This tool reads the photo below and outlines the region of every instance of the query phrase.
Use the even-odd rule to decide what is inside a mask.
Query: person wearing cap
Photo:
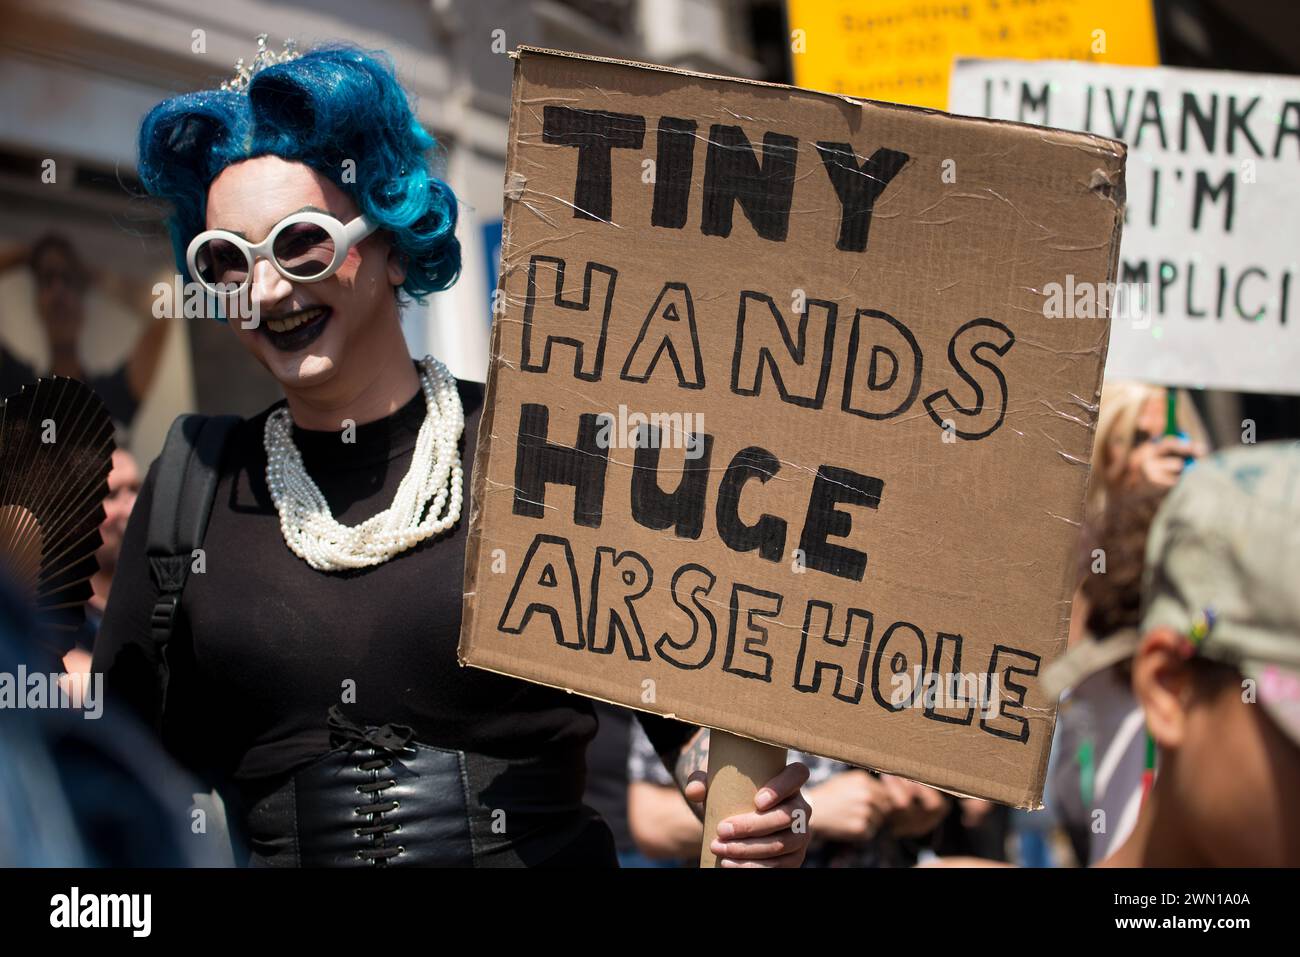
[[[1133,686],[1158,754],[1155,778],[1130,837],[1101,864],[1105,866],[1300,866],[1300,818],[1294,810],[1300,795],[1300,596],[1295,570],[1300,560],[1300,443],[1276,443],[1214,455],[1183,476],[1167,497],[1154,522],[1147,545],[1141,635],[1132,663]]]

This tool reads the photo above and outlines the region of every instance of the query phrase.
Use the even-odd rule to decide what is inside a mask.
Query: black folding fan
[[[114,447],[114,426],[104,404],[87,385],[70,378],[55,376],[40,379],[4,400],[0,412],[0,566],[29,597],[46,641],[71,644],[71,634],[84,624],[84,604],[93,592],[89,580],[99,568],[94,554],[102,542],[99,532]]]

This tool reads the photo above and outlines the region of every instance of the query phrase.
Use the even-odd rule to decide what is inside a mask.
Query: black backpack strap
[[[172,634],[183,590],[192,566],[193,552],[203,541],[219,478],[220,457],[229,431],[242,420],[236,416],[208,416],[191,414],[178,417],[171,426],[157,466],[147,536],[146,552],[152,577],[158,593],[151,620],[152,637],[162,663],[162,696],[165,703],[167,678],[166,648]]]

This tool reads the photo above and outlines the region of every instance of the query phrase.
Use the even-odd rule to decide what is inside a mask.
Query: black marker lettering
[[[522,635],[535,614],[541,614],[550,622],[556,642],[567,647],[580,649],[584,646],[578,578],[572,550],[567,539],[557,536],[538,534],[531,544],[513,586],[498,624],[498,630],[509,634]]]
[[[872,692],[877,704],[892,712],[898,712],[911,705],[920,691],[922,683],[919,679],[926,671],[928,649],[924,633],[915,625],[905,621],[897,621],[886,630],[879,643],[872,665]],[[882,687],[881,667],[887,663],[890,674],[887,689]],[[894,638],[901,631],[905,633],[903,638]],[[914,641],[906,642],[909,634]],[[899,694],[906,689],[906,694]]]
[[[708,596],[716,582],[716,576],[701,565],[693,563],[681,566],[673,576],[670,590],[673,603],[691,620],[691,635],[683,641],[676,640],[666,630],[655,643],[655,651],[667,663],[683,670],[695,670],[705,667],[713,657],[717,638],[717,622],[709,608],[702,599]],[[702,640],[701,620],[707,623],[707,640]],[[690,606],[681,599],[684,592],[690,595]]]
[[[573,204],[575,218],[609,222],[612,217],[612,174],[611,151],[616,148],[641,149],[644,140],[645,118],[639,115],[615,113],[558,106],[545,106],[543,113],[543,138],[546,143],[578,148],[577,169]]]
[[[784,315],[769,295],[759,292],[746,290],[741,292],[735,348],[733,355],[731,388],[736,395],[760,395],[764,368],[769,369],[782,401],[802,407],[822,408],[832,364],[837,306],[830,301],[807,299],[804,311],[799,315],[797,330],[793,337]]]
[[[546,486],[554,484],[573,486],[574,490],[574,522],[585,527],[599,527],[601,523],[608,454],[608,449],[598,442],[599,417],[591,413],[580,415],[577,444],[572,448],[548,442],[549,409],[543,404],[526,403],[521,406],[518,434],[513,513],[534,518],[544,518]]]
[[[645,636],[633,603],[651,589],[654,571],[641,555],[631,550],[616,553],[615,548],[597,547],[592,577],[588,625],[588,649],[594,653],[611,654],[620,638],[629,659],[645,661],[650,658]]]
[[[883,420],[901,415],[911,407],[920,390],[923,357],[919,345],[908,327],[887,313],[870,309],[859,309],[855,315],[850,333],[845,384],[842,400],[843,410],[868,419]],[[857,389],[858,382],[864,383],[865,389]],[[863,375],[861,367],[864,362],[868,366]]]
[[[1010,675],[1017,674],[1033,677],[1039,673],[1040,656],[1001,645],[995,645],[989,662],[984,711],[987,715],[989,703],[994,700],[993,682],[997,679],[998,685],[996,713],[992,719],[982,718],[979,725],[981,729],[993,735],[1010,740],[1024,742],[1028,740],[1030,730],[1027,719],[1021,715],[1010,713],[1013,708],[1018,709],[1023,707],[1027,690],[1025,686],[1012,681]],[[1001,664],[1004,658],[1019,659],[1027,664],[1023,668],[1012,664]],[[1014,693],[1014,697],[1001,694],[1003,687]]]
[[[784,551],[787,523],[782,519],[765,514],[752,526],[744,524],[739,515],[739,502],[743,488],[750,479],[757,478],[762,484],[768,481],[780,470],[780,463],[772,453],[759,447],[747,447],[736,454],[726,469],[720,484],[716,509],[716,521],[720,537],[729,548],[741,552],[757,550],[760,557],[772,562],[780,562]]]
[[[870,612],[855,608],[848,608],[844,635],[834,635],[830,633],[833,608],[828,602],[810,600],[807,607],[796,665],[794,686],[797,691],[816,694],[820,689],[824,671],[834,675],[833,697],[854,705],[859,702],[863,693],[872,637],[873,617]]]
[[[599,381],[602,373],[607,331],[618,271],[611,267],[588,261],[584,269],[581,299],[566,299],[563,294],[566,264],[563,259],[545,256],[532,256],[529,265],[522,337],[521,370],[544,373],[549,372],[553,345],[562,344],[575,348],[574,377],[586,381]],[[543,342],[540,361],[535,358],[534,337]],[[543,274],[540,280],[549,291],[538,295],[539,271]]]
[[[727,237],[732,232],[733,206],[737,202],[759,236],[772,241],[784,241],[787,235],[798,151],[798,138],[774,132],[764,134],[762,163],[756,157],[751,143],[741,127],[715,124],[710,129],[706,160],[701,229],[704,235]]]
[[[883,480],[846,469],[822,464],[818,469],[810,496],[805,523],[800,542],[806,567],[855,581],[862,580],[868,562],[868,553],[829,542],[830,537],[846,537],[852,529],[851,515],[835,507],[842,503],[878,509],[883,489]]]
[[[773,663],[773,657],[763,649],[767,646],[768,628],[755,624],[755,618],[774,618],[779,615],[783,600],[780,594],[750,587],[738,583],[733,586],[730,609],[730,623],[723,670],[743,677],[770,682]],[[739,617],[743,610],[745,622],[743,633],[739,627]],[[739,661],[748,663],[751,667],[744,667]]]
[[[884,190],[910,159],[908,154],[887,148],[879,148],[859,166],[856,155],[851,145],[846,143],[818,142],[816,146],[841,206],[840,227],[836,246],[842,251],[861,252],[866,250],[874,204]]]
[[[692,181],[694,150],[697,126],[693,120],[662,116],[657,127],[657,151],[652,216],[652,226],[681,229],[687,221],[689,193]]]
[[[692,296],[686,283],[668,281],[663,287],[646,317],[628,355],[620,375],[621,379],[637,382],[648,382],[661,356],[666,352],[676,374],[678,386],[689,389],[703,389],[705,384],[704,371]]]
[[[979,355],[980,350],[990,350],[1000,357],[1005,356],[1016,340],[1006,325],[987,318],[979,318],[966,323],[955,332],[949,342],[948,355],[950,363],[974,393],[974,401],[970,407],[961,406],[947,389],[933,393],[924,400],[931,419],[943,429],[945,419],[954,419],[955,435],[967,441],[985,438],[999,428],[1005,416],[1008,394],[1006,379],[997,364]],[[997,404],[986,404],[983,385],[965,368],[958,354],[958,342],[973,338],[965,352],[978,365],[989,370],[996,382],[1000,397]]]
[[[631,513],[633,520],[644,527],[657,531],[672,528],[677,537],[698,541],[703,529],[706,495],[714,436],[706,434],[693,440],[702,443],[702,454],[695,457],[686,456],[677,487],[671,492],[664,491],[659,484],[660,443],[658,428],[650,427],[649,442],[639,444],[635,452],[631,485]]]

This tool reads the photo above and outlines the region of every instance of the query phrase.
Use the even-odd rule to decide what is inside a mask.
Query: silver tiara
[[[275,65],[293,60],[301,55],[294,39],[286,39],[282,50],[277,53],[267,48],[268,34],[262,33],[257,36],[258,49],[251,64],[247,65],[242,57],[235,63],[235,75],[221,84],[220,90],[238,93],[246,93],[252,78],[262,70]]]

